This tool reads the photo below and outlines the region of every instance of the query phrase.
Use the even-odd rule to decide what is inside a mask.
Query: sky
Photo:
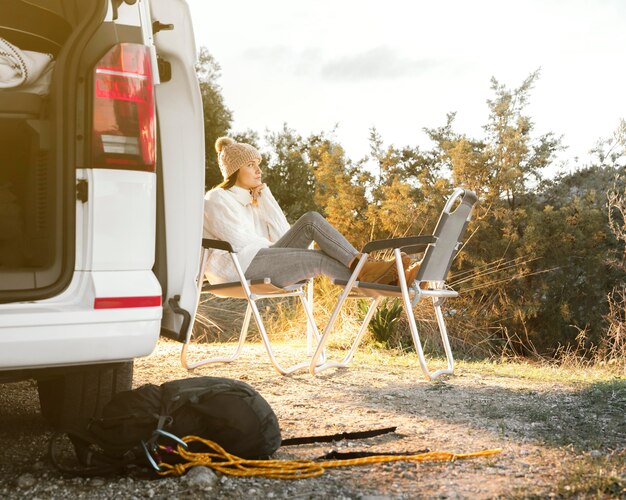
[[[610,137],[626,113],[626,0],[476,0],[469,2],[465,0],[230,0],[226,1],[188,0],[198,47],[205,46],[221,66],[220,86],[227,106],[233,111],[233,131],[253,130],[263,136],[266,130],[279,131],[285,123],[302,135],[336,128],[335,137],[353,161],[369,153],[369,129],[375,126],[386,145],[430,147],[424,128],[443,126],[448,112],[456,112],[455,131],[473,138],[484,138],[483,125],[487,123],[492,76],[512,90],[534,71],[540,69],[540,76],[532,91],[527,111],[534,121],[536,134],[551,132],[563,137],[567,150],[559,156],[568,171],[589,161],[588,152],[598,139]]]

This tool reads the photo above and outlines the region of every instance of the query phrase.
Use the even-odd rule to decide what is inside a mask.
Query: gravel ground
[[[502,447],[500,455],[450,462],[377,464],[328,470],[321,477],[292,481],[221,476],[205,468],[194,468],[183,478],[153,478],[138,470],[120,477],[68,478],[56,471],[47,458],[47,441],[51,433],[39,414],[36,386],[30,381],[0,385],[0,498],[182,498],[190,496],[229,498],[471,498],[564,496],[563,481],[568,481],[576,467],[595,461],[626,455],[626,389],[620,384],[605,406],[588,404],[587,393],[570,384],[531,380],[485,373],[469,368],[458,369],[455,376],[434,384],[423,380],[415,367],[406,366],[406,361],[381,352],[377,358],[357,356],[350,369],[325,372],[316,378],[304,373],[284,378],[272,371],[260,345],[247,345],[241,360],[233,364],[199,368],[191,375],[180,367],[178,358],[179,344],[161,340],[152,356],[135,361],[135,386],[198,375],[211,375],[242,379],[260,391],[277,413],[284,438],[398,426],[395,433],[363,440],[285,447],[277,452],[277,458],[315,458],[333,449],[390,452],[430,449],[462,453]],[[615,476],[614,497],[626,498],[626,467],[604,471]],[[589,432],[589,425],[597,426],[597,432]],[[205,351],[213,346],[194,347]]]

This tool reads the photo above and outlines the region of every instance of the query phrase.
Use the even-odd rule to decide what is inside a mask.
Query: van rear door
[[[150,4],[155,45],[160,69],[160,84],[156,86],[156,96],[158,140],[157,189],[158,204],[157,215],[157,241],[155,271],[163,291],[163,311],[162,334],[183,342],[195,316],[198,299],[198,279],[201,244],[204,188],[204,129],[203,110],[199,86],[195,70],[196,49],[190,12],[185,0],[151,0]]]

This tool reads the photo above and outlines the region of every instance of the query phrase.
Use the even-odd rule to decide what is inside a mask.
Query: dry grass
[[[532,359],[544,366],[557,366],[574,369],[588,369],[595,366],[607,368],[612,373],[626,375],[626,319],[624,315],[626,300],[626,288],[616,290],[609,298],[611,314],[609,318],[609,328],[602,344],[598,346],[588,343],[586,330],[580,330],[575,344],[558,347],[555,357],[545,359],[535,351],[527,338],[485,325],[476,326],[469,320],[465,310],[468,306],[461,297],[443,308],[451,344],[456,358],[471,360],[505,360],[525,363],[529,359],[518,356],[519,346],[525,346],[525,351],[533,353]],[[201,342],[229,342],[239,337],[247,302],[237,299],[221,299],[207,293],[202,295],[194,330],[195,340]],[[264,299],[258,303],[267,331],[273,341],[286,341],[303,339],[306,331],[305,315],[297,298]],[[348,300],[342,310],[329,341],[328,347],[342,349],[348,348],[361,323],[364,311],[358,300]],[[425,300],[418,303],[414,310],[424,351],[432,356],[441,356],[443,352],[438,327],[430,300]],[[403,313],[386,342],[377,342],[370,333],[363,340],[364,347],[386,348],[398,353],[413,352],[414,348],[406,317]],[[313,311],[317,325],[323,326],[327,323],[340,292],[339,287],[333,286],[327,279],[323,278],[315,281],[315,301]],[[249,340],[259,340],[258,328],[252,319],[249,332]]]
[[[621,363],[626,372],[626,286],[622,285],[613,290],[608,296],[609,312],[607,316],[609,327],[603,345],[601,346],[600,353],[604,361],[609,363],[614,362]]]
[[[624,498],[626,494],[626,477],[623,472],[626,455],[624,450],[613,452],[605,456],[599,456],[592,454],[582,457],[571,466],[557,484],[555,493],[561,498]]]
[[[220,342],[232,340],[239,336],[246,308],[246,302],[239,299],[224,299],[203,293],[201,299],[194,328],[194,336],[197,341]],[[302,338],[306,328],[306,317],[297,297],[266,299],[257,303],[268,333],[273,339],[285,341]],[[315,299],[313,311],[317,325],[324,325],[328,320],[341,290],[324,278],[315,282]],[[357,301],[349,301],[344,307],[336,323],[336,332],[329,341],[331,346],[343,347],[350,341],[351,333],[358,329],[359,322]],[[249,334],[251,339],[259,339],[258,330],[252,319]]]

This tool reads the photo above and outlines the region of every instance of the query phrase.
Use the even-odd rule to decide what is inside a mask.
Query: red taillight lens
[[[124,308],[149,307],[161,307],[161,296],[144,296],[134,297],[96,297],[94,301],[94,309],[101,309]]]
[[[149,48],[141,44],[123,43],[115,46],[99,61],[95,69],[94,84],[92,152],[91,157],[93,167],[115,168],[154,171],[156,162],[155,131],[155,114],[152,75]]]

